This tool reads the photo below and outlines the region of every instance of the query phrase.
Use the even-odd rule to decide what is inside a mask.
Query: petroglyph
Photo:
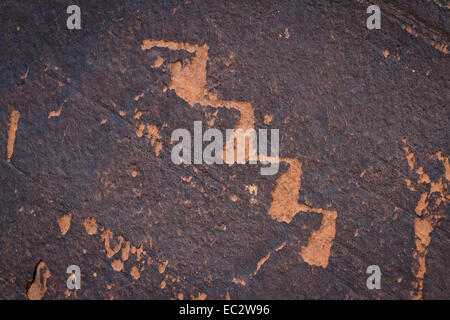
[[[130,242],[128,241],[124,244],[126,245],[122,248],[121,257],[122,261],[124,261],[128,260],[130,252]]]
[[[161,262],[160,261],[158,268],[159,273],[162,273],[160,274],[164,273],[168,264],[168,261],[166,260]]]
[[[331,248],[335,235],[335,221],[337,217],[337,211],[319,208],[312,208],[304,204],[299,204],[299,193],[301,185],[302,172],[302,164],[298,159],[288,158],[275,159],[265,156],[258,156],[250,137],[245,143],[245,161],[251,158],[269,162],[273,161],[286,162],[289,166],[287,172],[281,175],[272,194],[272,201],[268,213],[272,218],[279,222],[290,223],[295,215],[300,212],[309,212],[323,214],[322,222],[320,227],[312,233],[307,245],[303,247],[300,253],[304,261],[311,265],[327,267]],[[209,48],[207,44],[199,45],[193,45],[185,43],[160,40],[144,40],[141,46],[141,50],[149,50],[155,48],[164,48],[172,50],[184,50],[194,55],[190,61],[185,61],[184,65],[179,61],[169,64],[171,80],[169,86],[175,93],[192,107],[197,104],[205,107],[210,106],[214,108],[224,107],[228,109],[237,109],[241,115],[234,130],[241,129],[245,130],[254,129],[255,123],[254,108],[252,104],[246,101],[224,100],[218,99],[217,95],[208,91],[206,84],[208,53]],[[272,116],[266,115],[263,121],[267,124],[271,122]],[[143,129],[142,125],[138,130],[137,135],[142,135]],[[235,144],[229,144],[235,148],[235,161],[237,156]],[[227,163],[225,156],[227,152],[224,152],[224,162]],[[262,266],[258,264],[256,271]],[[154,64],[154,67],[163,63]],[[270,254],[264,262],[270,257]]]
[[[217,94],[211,93],[206,88],[206,73],[209,47],[205,44],[201,45],[193,45],[184,43],[172,42],[168,42],[160,40],[144,40],[141,46],[141,50],[149,50],[156,47],[163,48],[167,48],[171,50],[184,50],[195,55],[191,61],[186,61],[184,66],[178,61],[170,64],[169,68],[171,75],[171,81],[168,88],[174,90],[177,95],[188,103],[192,108],[197,104],[205,107],[210,106],[214,108],[224,107],[228,109],[237,109],[240,113],[239,123],[235,126],[235,130],[240,129],[245,130],[254,128],[254,109],[251,103],[231,100],[224,100],[218,99]]]
[[[115,236],[113,232],[109,229],[104,230],[103,226],[99,226],[94,218],[88,217],[83,221],[83,225],[89,235],[97,235],[95,238],[102,242],[106,258],[110,260],[111,269],[117,272],[128,272],[133,280],[137,280],[141,277],[141,273],[145,270],[143,264],[151,265],[152,261],[144,249],[144,245],[140,243],[137,247],[131,245],[131,242],[126,240],[122,235]],[[168,264],[168,260],[162,262],[158,267],[159,273],[164,273]],[[129,264],[134,263],[138,264],[130,267],[126,266],[125,261]],[[152,240],[151,238],[147,241],[152,247]],[[99,229],[104,232],[98,235],[98,228]],[[135,255],[134,260],[129,256]],[[143,256],[147,256],[147,259],[142,259]]]
[[[197,297],[196,297],[192,295],[191,294],[191,299],[194,300],[205,300],[207,296],[206,293],[200,293],[202,292],[198,293]]]
[[[337,217],[337,212],[333,210],[316,209],[304,207],[301,211],[306,212],[313,212],[322,213],[323,216],[320,228],[312,232],[311,236],[307,245],[302,247],[301,254],[303,260],[310,264],[325,268],[328,264],[332,243],[334,239],[336,231],[335,225],[335,221]]]
[[[156,156],[159,156],[160,152],[162,148],[161,136],[160,135],[157,127],[153,125],[147,125],[147,138],[150,139],[152,147],[153,147],[155,152]]]
[[[49,112],[48,119],[52,118],[53,117],[59,117],[61,115],[62,107],[61,105],[60,108],[58,110]]]
[[[425,173],[423,167],[416,165],[415,154],[408,148],[406,138],[403,139],[404,147],[403,147],[410,171],[417,175],[417,180],[415,184],[406,178],[407,188],[411,191],[417,191],[421,184],[425,185],[428,191],[422,192],[419,198],[415,209],[416,217],[414,222],[415,246],[413,253],[414,262],[412,267],[412,271],[415,278],[412,282],[412,286],[411,295],[414,300],[422,299],[424,277],[426,272],[426,257],[431,240],[431,234],[442,218],[443,212],[450,198],[448,189],[450,178],[450,170],[449,157],[444,157],[440,151],[428,156],[430,159],[434,159],[441,162],[445,170],[443,175],[433,182],[429,175]],[[437,193],[438,197],[431,197],[433,193]]]
[[[7,150],[7,161],[10,162],[14,151],[14,148],[16,136],[16,132],[18,128],[18,123],[20,118],[20,114],[18,110],[12,110],[10,114],[10,118],[8,135]]]
[[[336,232],[335,227],[335,221],[337,217],[337,211],[320,208],[313,208],[305,204],[299,204],[299,193],[301,186],[301,179],[303,174],[301,162],[295,159],[285,158],[279,159],[289,164],[289,168],[285,173],[281,175],[272,194],[272,202],[268,212],[271,217],[276,220],[281,222],[290,223],[296,214],[300,212],[309,212],[322,214],[323,218],[320,226],[318,230],[313,231],[307,245],[302,247],[300,254],[305,262],[309,264],[323,267],[327,267],[331,248]]]
[[[259,271],[262,265],[270,258],[271,254],[271,252],[268,252],[267,255],[260,259],[257,264],[256,268],[252,275],[253,276],[255,276]]]
[[[114,248],[111,248],[110,242],[113,238],[113,234],[110,230],[106,230],[101,236],[102,239],[104,243],[106,254],[108,258],[111,258],[121,250],[123,240],[124,240],[122,236],[118,236],[118,242],[115,246]]]
[[[138,100],[144,96],[144,93],[142,93],[134,97],[135,102],[136,101],[140,101]]]
[[[158,68],[164,63],[164,59],[159,56],[158,56],[155,61],[152,67],[154,68]]]
[[[159,133],[158,129],[155,125],[140,123],[137,128],[136,131],[136,135],[140,138],[145,135],[150,141],[151,146],[154,148],[155,155],[158,157],[162,149],[162,145],[161,136]]]
[[[89,235],[93,235],[97,233],[97,224],[95,218],[88,217],[84,220],[83,224],[86,230],[86,231]]]
[[[136,266],[133,266],[131,269],[130,274],[134,280],[138,280],[140,277],[140,273]]]
[[[57,221],[60,228],[60,231],[62,235],[65,235],[68,231],[70,227],[71,221],[71,217],[72,217],[71,213],[67,213],[69,214],[65,215],[59,219]]]
[[[238,278],[233,278],[232,281],[235,284],[241,285],[242,286],[246,286],[246,281],[242,279]]]
[[[44,296],[47,290],[47,280],[51,275],[50,271],[45,262],[41,260],[38,263],[35,268],[33,279],[28,284],[26,292],[26,295],[29,300],[41,300]]]
[[[111,262],[111,266],[114,271],[120,272],[124,270],[124,266],[122,261],[118,259],[116,259]]]

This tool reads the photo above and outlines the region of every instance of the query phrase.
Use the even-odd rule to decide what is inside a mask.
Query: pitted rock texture
[[[0,5],[1,42],[0,53],[0,204],[0,299],[429,299],[450,299],[449,185],[450,177],[448,46],[450,31],[450,8],[441,1],[380,1],[382,29],[369,31],[366,27],[368,1],[161,1],[101,2],[80,2],[82,30],[67,30],[66,1],[3,1]],[[249,148],[245,164],[221,165],[194,164],[175,165],[171,159],[171,132],[181,127],[193,133],[194,121],[202,121],[204,129],[280,129],[279,172],[272,176],[260,175],[261,164],[248,164]],[[381,290],[367,290],[367,266],[378,265],[382,271]],[[81,290],[69,291],[66,286],[70,264],[81,268]]]

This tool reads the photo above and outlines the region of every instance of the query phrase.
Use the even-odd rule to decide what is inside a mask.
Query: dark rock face
[[[6,1],[0,4],[1,38],[0,56],[0,190],[0,299],[49,299],[182,299],[412,299],[450,299],[449,185],[450,177],[448,45],[450,24],[449,9],[439,1],[380,1],[382,29],[369,31],[366,27],[368,1],[161,1],[30,2]],[[260,175],[261,164],[175,165],[171,159],[171,133],[179,127],[193,132],[194,120],[223,132],[229,128],[280,129],[280,168],[275,176]],[[67,267],[74,264],[81,268],[81,290],[66,290]],[[67,5],[80,5],[82,30],[67,30]],[[378,265],[382,271],[380,291],[366,288],[367,266]]]

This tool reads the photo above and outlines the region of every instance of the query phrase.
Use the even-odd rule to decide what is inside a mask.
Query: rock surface
[[[368,1],[162,1],[81,2],[81,30],[67,30],[66,1],[5,1],[0,4],[1,36],[0,63],[0,299],[226,299],[450,299],[449,183],[450,177],[448,44],[450,32],[450,9],[440,1],[380,1],[382,29],[369,31],[366,27]],[[280,129],[280,170],[275,176],[260,176],[261,165],[173,165],[171,158],[171,133],[179,127],[193,131],[194,121],[202,121],[204,128]],[[67,266],[78,265],[81,270],[81,290],[71,291],[66,289]],[[366,288],[367,266],[378,265],[382,272],[380,291]]]

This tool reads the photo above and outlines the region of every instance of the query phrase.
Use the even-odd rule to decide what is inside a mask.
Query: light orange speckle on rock
[[[61,105],[60,108],[55,111],[50,111],[48,115],[48,119],[52,118],[53,117],[59,117],[61,115],[62,107]]]
[[[158,56],[157,57],[153,65],[153,68],[158,68],[164,63],[164,59],[162,57]]]
[[[244,286],[246,286],[246,281],[242,279],[237,278],[233,278],[232,281],[233,283],[238,284]]]
[[[84,221],[83,224],[87,233],[90,235],[93,235],[97,233],[97,229],[98,227],[95,218],[91,217],[87,217]]]
[[[70,227],[71,221],[71,213],[69,213],[57,220],[60,230],[61,234],[64,235],[67,233]]]
[[[124,261],[128,260],[130,251],[130,243],[128,240],[125,244],[125,245],[122,249],[121,257],[122,261]]]
[[[133,266],[130,272],[130,274],[133,278],[134,280],[138,280],[140,277],[140,273],[137,267],[135,266]]]
[[[112,261],[111,265],[114,271],[120,272],[123,271],[124,266],[122,261],[118,259]]]
[[[285,38],[287,39],[291,38],[290,37],[289,29],[287,28],[285,28],[284,33]]]
[[[207,297],[206,293],[198,293],[197,297],[193,296],[191,296],[191,299],[194,300],[205,300]]]
[[[273,118],[273,116],[271,115],[266,114],[265,116],[264,114],[264,122],[266,125],[270,124]]]
[[[134,99],[136,101],[137,101],[144,96],[144,93],[142,93],[140,94],[135,96]]]
[[[10,114],[9,129],[8,133],[7,152],[7,161],[10,162],[14,151],[14,148],[16,136],[16,132],[18,128],[18,123],[20,118],[20,114],[18,110],[12,110]]]
[[[158,269],[159,273],[162,273],[160,274],[164,273],[168,264],[168,261],[166,260],[164,261],[159,263]]]
[[[156,156],[159,156],[160,152],[162,148],[161,136],[160,135],[157,127],[156,126],[147,124],[146,127],[147,132],[146,137],[150,139],[150,141],[151,145],[154,149]]]
[[[137,109],[135,110],[134,119],[138,119],[136,120],[140,119],[143,113]]]
[[[145,124],[141,123],[136,131],[137,138],[138,137],[142,137],[144,132],[145,126]]]

